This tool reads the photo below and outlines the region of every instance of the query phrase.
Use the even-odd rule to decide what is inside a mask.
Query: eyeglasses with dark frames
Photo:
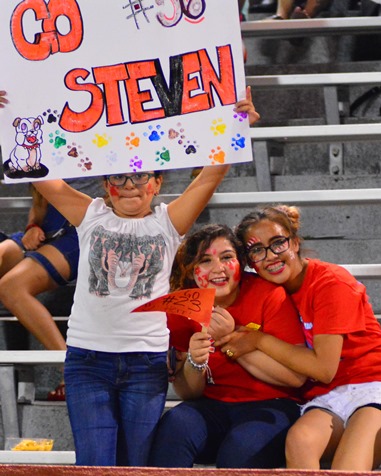
[[[247,251],[247,255],[252,263],[257,263],[266,259],[268,250],[277,255],[279,255],[284,252],[288,250],[289,248],[290,237],[281,237],[276,239],[272,244],[266,247],[264,246],[258,246],[255,244],[250,247]]]
[[[155,174],[149,173],[137,173],[131,174],[107,175],[107,180],[111,185],[119,187],[124,186],[130,179],[133,185],[142,185],[147,184],[151,177],[155,177]]]

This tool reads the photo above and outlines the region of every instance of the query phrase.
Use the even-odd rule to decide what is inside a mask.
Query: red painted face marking
[[[215,303],[225,307],[231,304],[235,299],[239,290],[239,284],[241,275],[240,264],[235,251],[234,246],[226,237],[217,237],[211,245],[200,258],[200,261],[194,266],[193,273],[193,277],[196,285],[200,288],[213,288],[216,290]]]
[[[260,240],[256,237],[254,236],[252,237],[248,240],[246,244],[246,248],[248,249],[254,244],[259,242]]]
[[[207,288],[208,284],[208,278],[209,272],[205,272],[199,267],[201,266],[196,266],[194,270],[194,274],[196,278],[196,284],[201,288]]]
[[[234,281],[237,282],[241,281],[240,280],[241,271],[239,261],[236,259],[232,259],[227,263],[228,267],[232,272],[232,276]]]
[[[110,185],[109,188],[110,195],[115,197],[120,195],[119,194],[118,188],[112,185]]]
[[[216,256],[218,253],[218,251],[214,248],[210,248],[206,250],[205,254]]]

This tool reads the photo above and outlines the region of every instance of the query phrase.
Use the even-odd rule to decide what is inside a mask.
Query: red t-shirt
[[[292,344],[304,344],[304,338],[295,308],[283,288],[266,281],[252,273],[244,273],[240,287],[240,292],[234,304],[227,309],[234,318],[237,325],[245,325],[252,323],[260,325],[262,331],[275,336]],[[267,384],[249,374],[239,363],[233,361],[220,351],[217,347],[215,353],[209,355],[209,365],[215,384],[206,384],[203,396],[228,402],[240,402],[273,399],[278,398],[291,398],[300,401],[298,389]],[[170,343],[180,351],[184,352],[188,350],[190,337],[201,330],[201,326],[196,322],[175,314],[168,314],[168,327],[170,331]]]
[[[381,330],[368,299],[365,286],[354,278],[349,272],[340,266],[309,258],[306,274],[301,288],[296,293],[292,294],[292,298],[299,312],[308,346],[312,348],[314,335],[324,334],[343,335],[344,339],[342,352],[338,370],[332,382],[328,384],[312,381],[307,382],[304,389],[304,398],[311,399],[315,396],[324,394],[338,386],[353,383],[361,383],[373,381],[381,381]]]

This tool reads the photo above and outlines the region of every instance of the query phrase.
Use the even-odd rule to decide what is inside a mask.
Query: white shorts
[[[324,409],[336,415],[341,418],[346,426],[348,420],[355,411],[358,408],[372,404],[381,405],[381,382],[371,382],[367,383],[351,384],[336,387],[327,394],[316,397],[304,405],[301,406],[301,416],[309,409],[316,407]]]

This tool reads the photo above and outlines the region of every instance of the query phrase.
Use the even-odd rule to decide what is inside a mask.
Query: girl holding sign
[[[234,362],[219,348],[213,347],[213,342],[230,332],[237,326],[260,328],[289,343],[305,345],[295,309],[283,288],[271,284],[252,273],[242,273],[244,265],[242,246],[229,228],[223,225],[207,225],[189,236],[182,244],[177,254],[171,281],[172,290],[187,288],[215,288],[215,305],[207,332],[202,332],[200,323],[177,315],[168,315],[168,324],[171,344],[178,350],[178,364],[173,383],[174,388],[180,397],[186,400],[164,414],[155,437],[150,465],[161,467],[192,467],[194,463],[213,464],[220,468],[272,468],[284,465],[284,444],[287,431],[298,417],[300,401],[296,387],[300,387],[305,379],[260,352],[250,352]]]
[[[178,198],[167,205],[161,204],[152,209],[152,199],[159,193],[162,182],[162,174],[153,171],[105,176],[104,187],[108,195],[109,207],[101,197],[93,200],[88,196],[76,191],[61,180],[36,182],[35,186],[78,230],[80,253],[77,283],[67,336],[68,347],[64,374],[67,402],[74,439],[77,465],[102,465],[146,466],[156,426],[164,407],[168,382],[166,359],[168,346],[168,333],[165,314],[161,312],[152,313],[132,312],[139,305],[167,293],[172,263],[182,235],[188,231],[203,209],[228,170],[228,165],[205,167],[199,175]],[[247,112],[252,123],[259,118],[251,101],[249,88],[246,99],[237,103],[237,112]]]

